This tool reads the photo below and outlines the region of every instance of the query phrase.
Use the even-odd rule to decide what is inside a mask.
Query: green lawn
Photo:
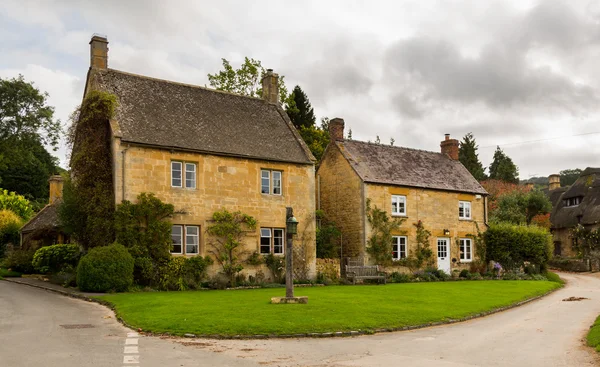
[[[587,344],[592,347],[593,347],[597,350],[596,351],[600,352],[600,316],[599,316],[591,328],[587,336]]]
[[[0,277],[5,277],[3,278],[12,277],[21,277],[21,273],[9,270],[4,268],[0,268]]]
[[[414,283],[355,286],[333,286],[295,289],[295,296],[309,296],[309,305],[270,304],[270,297],[285,295],[285,288],[223,291],[155,292],[116,294],[98,297],[113,304],[117,313],[128,325],[148,331],[157,332],[234,335],[265,334],[285,334],[361,330],[366,331],[382,328],[392,328],[455,319],[509,305],[522,300],[545,293],[562,285],[548,281],[463,281],[455,282]]]

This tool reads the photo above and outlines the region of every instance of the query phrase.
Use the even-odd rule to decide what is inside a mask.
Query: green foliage
[[[366,206],[366,214],[368,222],[371,228],[371,234],[367,242],[367,251],[377,263],[383,265],[392,263],[392,232],[397,231],[405,220],[404,218],[390,218],[386,211],[380,209],[375,206],[371,208],[371,203],[370,199],[367,199]]]
[[[223,58],[222,61],[223,70],[221,70],[217,73],[208,75],[209,84],[215,89],[252,97],[260,97],[262,94],[262,78],[267,71],[262,66],[260,61],[251,58],[245,57],[243,62],[239,69],[234,69],[231,65],[229,61]],[[288,99],[287,89],[284,82],[284,76],[279,76],[279,83],[280,102],[285,103]]]
[[[76,268],[80,255],[80,250],[78,245],[74,244],[57,244],[50,246],[42,247],[36,251],[33,257],[32,264],[35,270],[43,274],[50,273],[57,273],[68,267]]]
[[[231,286],[235,286],[235,276],[243,269],[241,248],[243,248],[243,239],[247,233],[253,232],[256,228],[257,222],[255,218],[239,211],[233,212],[223,209],[212,214],[212,222],[207,229],[207,234],[212,237],[208,242],[211,247],[210,252],[221,266],[224,274],[229,278]]]
[[[19,272],[18,272],[10,270],[4,268],[0,268],[0,277],[8,278],[9,277],[20,277],[23,275]]]
[[[66,184],[63,196],[66,204],[60,211],[60,219],[66,229],[71,231],[74,238],[86,249],[111,244],[114,239],[114,223],[115,203],[113,181],[110,120],[114,114],[116,106],[116,96],[105,92],[93,91],[87,95],[79,109],[72,115],[72,124],[69,131],[69,142],[72,146],[72,152],[70,164],[73,181]]]
[[[19,231],[23,224],[23,220],[16,214],[10,210],[2,209],[0,212],[0,259],[3,258],[8,244],[18,245],[20,240],[20,235]]]
[[[431,232],[426,229],[425,228],[423,223],[420,219],[417,223],[413,224],[416,228],[416,239],[417,245],[414,251],[414,254],[410,256],[414,259],[415,267],[420,268],[424,265],[431,266],[433,263],[433,252],[430,247],[430,240]]]
[[[265,263],[271,272],[273,277],[273,281],[277,283],[281,283],[284,281],[285,263],[285,258],[281,256],[276,256],[272,254],[265,255]]]
[[[255,251],[247,258],[246,263],[249,265],[257,266],[263,264],[264,260],[264,258],[256,251]]]
[[[34,270],[32,263],[33,257],[36,250],[29,249],[31,250],[14,249],[6,253],[6,258],[4,259],[3,266],[13,271],[25,274],[32,274]]]
[[[600,352],[600,315],[595,321],[593,325],[591,326],[586,338],[588,347],[589,346],[595,348],[597,352]]]
[[[412,281],[412,276],[409,274],[396,272],[392,272],[387,280],[391,283],[407,283]]]
[[[466,269],[464,269],[460,271],[459,277],[462,278],[469,278],[470,276],[470,272]]]
[[[600,228],[592,230],[586,228],[580,224],[579,224],[571,230],[571,236],[574,240],[576,251],[582,256],[586,256],[590,254],[590,252],[600,250]]]
[[[563,187],[571,185],[578,179],[582,172],[582,170],[577,168],[575,169],[569,169],[563,170],[559,172],[560,176],[560,185]]]
[[[317,258],[339,258],[340,254],[340,249],[339,240],[341,232],[337,227],[335,223],[328,220],[325,212],[321,210],[316,210],[316,216],[319,224],[316,230],[316,246]]]
[[[8,210],[14,213],[19,216],[22,220],[26,221],[30,219],[34,213],[30,201],[26,199],[22,196],[14,192],[10,192],[7,190],[0,189],[0,210]]]
[[[290,119],[296,128],[298,129],[314,127],[316,119],[313,109],[307,96],[301,88],[300,86],[296,85],[289,97],[292,102],[288,103],[286,111]]]
[[[188,258],[181,256],[171,257],[160,269],[160,277],[159,288],[163,290],[174,290],[181,291],[189,289],[200,289],[202,281],[206,278],[207,269],[213,262],[210,257],[195,256]]]
[[[480,161],[477,153],[478,147],[476,143],[475,139],[472,133],[467,133],[463,138],[460,144],[459,151],[459,161],[466,167],[476,180],[481,181],[487,178],[484,171],[484,167]]]
[[[529,226],[515,225],[508,223],[500,223],[496,224],[491,224],[484,236],[487,249],[487,261],[493,260],[500,263],[506,270],[516,269],[523,265],[524,262],[529,262],[538,266],[543,271],[545,271],[546,265],[551,256],[552,250],[552,235],[545,229],[534,226]]]
[[[125,247],[117,243],[107,246],[99,247],[91,249],[80,261],[77,270],[77,285],[81,291],[91,292],[126,291],[133,283],[134,260]]]
[[[505,154],[498,146],[493,157],[493,161],[489,167],[489,179],[495,179],[500,180],[511,183],[519,183],[519,178],[518,180],[519,175],[517,166],[513,163],[512,159]]]
[[[552,205],[547,196],[543,192],[536,190],[528,192],[514,191],[501,195],[498,199],[498,206],[489,219],[493,222],[506,222],[516,224],[530,224],[532,220],[536,215],[549,213],[552,209]]]
[[[301,126],[299,129],[299,133],[302,138],[308,147],[315,158],[320,161],[323,155],[326,148],[330,141],[330,137],[328,132],[326,128],[315,126],[308,126],[310,127]]]

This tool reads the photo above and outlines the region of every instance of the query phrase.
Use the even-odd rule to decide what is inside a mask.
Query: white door
[[[437,238],[437,251],[438,269],[442,270],[448,274],[451,274],[450,259],[450,253],[449,238]]]

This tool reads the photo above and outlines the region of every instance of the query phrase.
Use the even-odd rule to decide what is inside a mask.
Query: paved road
[[[599,366],[597,355],[581,342],[589,326],[600,312],[600,276],[563,274],[569,282],[567,287],[543,299],[524,306],[477,320],[446,326],[410,331],[349,338],[284,340],[229,341],[201,340],[175,340],[129,335],[130,331],[116,322],[112,313],[102,306],[72,299],[24,286],[0,281],[0,367],[45,366],[197,366],[387,366],[531,366]],[[124,354],[125,346],[135,346],[140,364],[123,364],[125,358],[134,354]],[[92,324],[94,328],[76,329],[64,329],[60,324]],[[562,302],[569,296],[584,297],[589,299],[576,302]]]

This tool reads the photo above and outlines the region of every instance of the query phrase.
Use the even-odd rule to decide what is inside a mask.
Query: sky
[[[109,43],[109,68],[191,84],[208,85],[207,74],[220,71],[222,57],[238,67],[245,56],[260,60],[264,66],[284,76],[289,91],[297,84],[305,91],[318,117],[342,117],[355,140],[374,141],[378,135],[382,143],[416,148],[438,152],[445,133],[459,139],[472,131],[479,146],[479,157],[485,167],[489,166],[498,144],[519,168],[520,177],[545,176],[568,168],[600,167],[600,6],[599,0],[407,1],[177,1],[140,0],[64,1],[1,0],[0,5],[0,78],[11,78],[21,74],[49,96],[48,101],[66,129],[72,111],[81,102],[89,60],[89,41],[94,32],[108,36]],[[54,154],[66,169],[68,151],[64,142]]]

